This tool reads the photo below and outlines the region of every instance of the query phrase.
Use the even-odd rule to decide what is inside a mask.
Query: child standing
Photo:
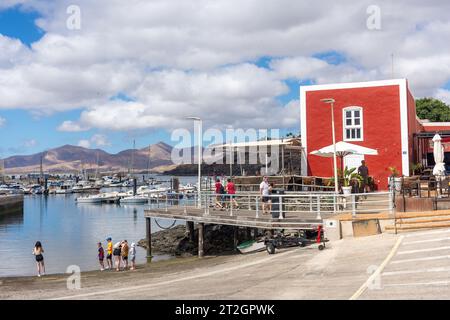
[[[108,237],[107,240],[107,259],[108,269],[112,269],[113,267],[112,257],[113,251],[113,246],[111,237]]]
[[[103,271],[105,267],[104,266],[104,250],[102,246],[101,242],[98,242],[98,255],[99,263],[101,267],[101,269],[99,270]]]
[[[128,267],[128,260],[129,248],[127,240],[124,240],[122,244],[121,254],[123,263],[123,268],[125,271]]]
[[[129,255],[131,262],[131,266],[130,270],[135,270],[136,268],[135,262],[136,256],[136,244],[133,242],[131,245],[130,252],[129,250]]]

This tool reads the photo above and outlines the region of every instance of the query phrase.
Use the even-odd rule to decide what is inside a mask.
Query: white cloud
[[[450,105],[450,90],[440,89],[438,89],[434,95],[434,97],[443,101],[447,104]]]
[[[95,134],[91,137],[90,141],[98,147],[109,146],[111,145],[110,141],[109,141],[107,136],[102,134]]]
[[[0,117],[0,127],[4,126],[6,122],[6,119],[2,117]]]
[[[48,113],[78,108],[83,110],[79,119],[69,119],[58,126],[60,131],[82,131],[92,128],[119,130],[177,127],[186,125],[180,119],[186,115],[202,115],[210,124],[244,126],[298,126],[298,104],[295,100],[282,106],[276,98],[286,93],[285,79],[309,79],[317,83],[344,82],[391,78],[391,53],[394,53],[394,77],[408,77],[413,93],[416,97],[436,95],[450,79],[450,33],[450,2],[435,0],[425,2],[416,0],[376,1],[381,9],[381,30],[371,31],[366,26],[366,9],[374,1],[318,1],[311,3],[287,0],[265,1],[250,0],[245,2],[228,0],[206,1],[183,0],[163,1],[77,0],[82,12],[82,30],[72,31],[66,28],[66,8],[72,1],[5,0],[0,6],[7,7],[20,3],[40,11],[43,17],[37,22],[47,33],[41,40],[33,44],[31,50],[16,40],[0,35],[0,108],[23,108],[39,113]],[[345,56],[347,60],[336,66],[311,56],[334,50]],[[247,63],[263,57],[278,57],[269,64],[270,70]],[[110,101],[119,91],[132,97],[134,101]]]
[[[58,128],[59,131],[73,132],[77,132],[84,131],[88,130],[88,128],[84,128],[79,125],[79,124],[69,120],[68,121],[64,121]]]
[[[30,140],[26,140],[23,144],[24,147],[29,148],[34,147],[39,143],[34,139],[28,139]]]
[[[90,148],[91,145],[89,140],[82,139],[84,140],[79,140],[78,145],[79,146],[85,148]]]

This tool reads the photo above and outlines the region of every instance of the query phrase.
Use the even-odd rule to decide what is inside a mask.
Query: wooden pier
[[[190,235],[192,238],[193,224],[197,223],[199,234],[198,241],[199,249],[198,253],[199,257],[203,257],[203,245],[204,241],[203,237],[205,224],[228,225],[237,227],[242,227],[267,230],[288,230],[315,229],[318,225],[322,225],[322,219],[334,215],[330,213],[323,214],[319,217],[313,213],[303,213],[300,215],[292,213],[285,213],[283,218],[274,218],[269,214],[264,214],[260,211],[252,210],[245,209],[221,210],[213,208],[209,209],[192,207],[172,206],[173,207],[149,209],[145,211],[147,231],[146,230],[148,244],[147,249],[147,257],[151,258],[151,218],[158,219],[181,220],[186,221],[191,226]]]

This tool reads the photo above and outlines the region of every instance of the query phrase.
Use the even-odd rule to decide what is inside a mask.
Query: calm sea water
[[[113,243],[126,239],[131,244],[145,238],[145,225],[144,212],[150,205],[87,204],[76,204],[75,199],[78,195],[51,195],[47,196],[35,195],[25,196],[23,212],[0,217],[0,277],[13,276],[36,275],[35,261],[32,250],[36,241],[41,241],[45,251],[44,255],[47,274],[66,272],[67,267],[71,265],[78,265],[82,271],[86,271],[99,269],[96,243],[100,241],[106,249],[106,237],[112,237]],[[137,246],[137,263],[146,263],[146,251]],[[180,177],[181,183],[195,183],[196,177]],[[161,230],[153,221],[152,230],[154,232]],[[153,260],[172,258],[169,256],[156,256]],[[162,220],[158,222],[164,226],[173,222]],[[165,176],[157,179],[165,180]]]

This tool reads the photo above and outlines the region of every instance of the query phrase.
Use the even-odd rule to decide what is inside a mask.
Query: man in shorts
[[[270,206],[269,201],[270,200],[269,191],[270,185],[269,185],[267,176],[265,176],[264,175],[263,180],[260,185],[260,193],[262,201],[262,208],[263,214],[267,213],[271,213],[269,212],[268,211]]]

